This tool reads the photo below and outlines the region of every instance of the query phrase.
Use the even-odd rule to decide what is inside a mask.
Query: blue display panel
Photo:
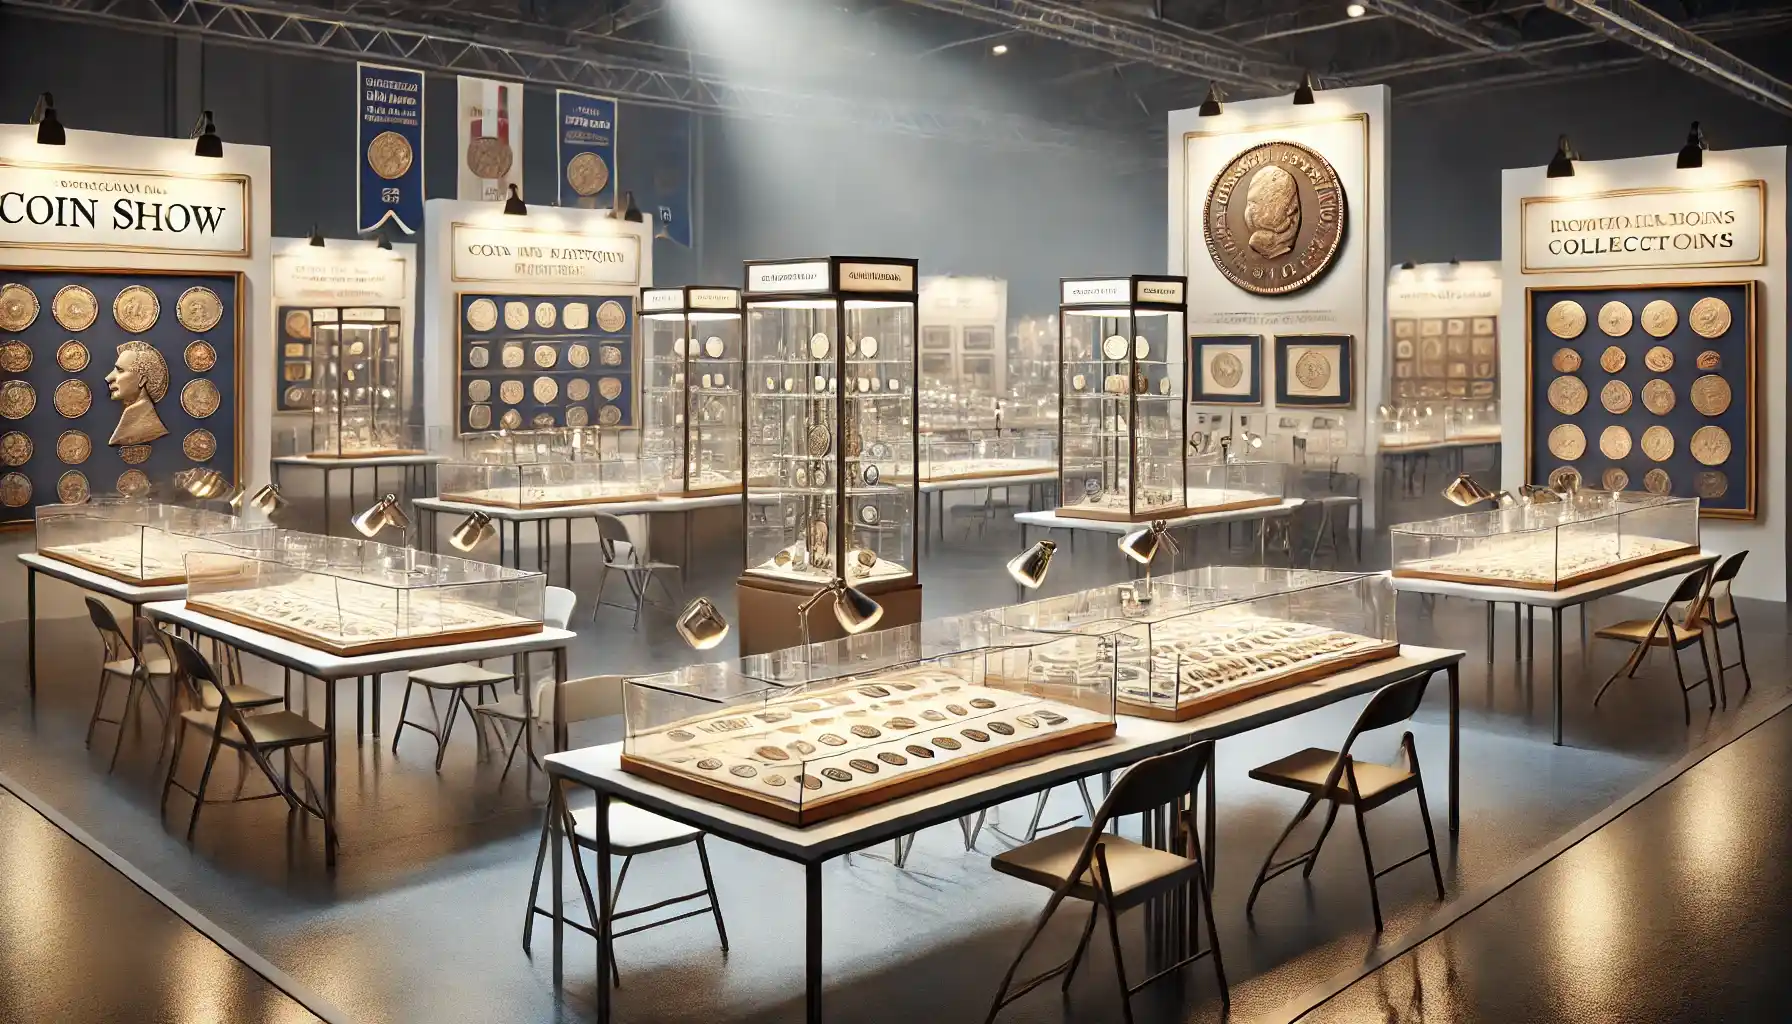
[[[234,273],[12,269],[0,272],[0,290],[7,294],[4,322],[15,326],[30,314],[23,288],[38,307],[28,324],[0,332],[0,490],[0,525],[32,522],[38,505],[120,491],[171,496],[174,473],[201,464],[240,479],[242,275]],[[140,444],[111,444],[126,407],[111,397],[107,377],[119,360],[119,347],[128,342],[146,342],[166,369],[166,387],[160,397],[144,387],[149,406],[137,405],[130,414],[139,434],[166,431]],[[143,289],[154,296],[154,318],[141,331],[126,330],[115,313],[115,301],[129,288],[140,316],[149,319]],[[92,320],[56,316],[57,296],[67,288],[72,296],[84,289],[93,296]],[[195,329],[181,322],[181,297],[207,289],[217,300],[200,303],[205,315],[217,314],[213,325],[188,317]],[[131,362],[158,363],[133,355]]]
[[[466,292],[457,294],[458,328],[457,421],[461,434],[499,429],[573,426],[636,427],[635,390],[634,300],[632,295],[515,295]]]
[[[1753,281],[1709,284],[1527,289],[1526,338],[1527,400],[1526,481],[1542,483],[1564,468],[1578,472],[1584,486],[1605,487],[1622,482],[1626,489],[1699,498],[1702,517],[1754,518],[1757,478],[1755,294]],[[1551,402],[1550,387],[1564,377],[1585,386],[1585,404],[1575,412],[1563,412]],[[1551,452],[1551,434],[1564,424],[1580,428],[1583,452],[1572,460]],[[1566,301],[1580,307],[1578,318],[1565,306],[1567,323],[1583,322],[1580,333],[1567,339],[1549,329],[1549,310]],[[1663,428],[1673,447],[1664,459],[1644,451],[1644,435],[1653,427]],[[1672,365],[1664,370],[1650,368],[1649,355],[1658,346],[1672,355]],[[1646,320],[1660,332],[1665,307],[1672,307],[1672,328],[1656,335],[1645,328]],[[1722,459],[1714,458],[1713,440],[1729,444]],[[1604,446],[1608,428],[1622,428]],[[1713,375],[1725,384],[1696,383]],[[1605,354],[1614,347],[1623,356],[1620,361]]]
[[[1288,407],[1349,408],[1354,406],[1354,338],[1350,335],[1326,334],[1275,335],[1276,382],[1274,404]]]

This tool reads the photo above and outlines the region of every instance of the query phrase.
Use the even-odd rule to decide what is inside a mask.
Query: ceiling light
[[[309,240],[309,245],[313,247],[325,247],[325,240],[318,225],[314,222]]]
[[[216,131],[212,110],[204,110],[196,123],[191,136],[196,140],[195,155],[199,157],[214,158],[223,158],[222,141]]]
[[[1222,112],[1223,96],[1216,82],[1210,82],[1209,90],[1206,97],[1200,106],[1198,112],[1199,116],[1206,117],[1219,116]]]
[[[691,648],[698,650],[709,650],[719,645],[729,635],[730,623],[708,597],[699,597],[691,602],[678,617],[675,624],[678,632]]]
[[[1360,3],[1351,3],[1346,6],[1345,10],[1347,17],[1354,19],[1362,17],[1366,14],[1366,7]]]
[[[1041,540],[1010,560],[1006,566],[1007,572],[1016,583],[1029,589],[1037,589],[1045,579],[1057,546],[1052,540]]]
[[[66,145],[66,132],[58,118],[51,93],[43,92],[30,118],[30,123],[37,124],[37,143],[41,145]]]
[[[1677,169],[1693,169],[1702,167],[1703,151],[1708,148],[1703,132],[1698,121],[1693,121],[1691,125],[1685,144],[1678,154],[1677,161]]]
[[[1292,102],[1296,105],[1311,105],[1315,103],[1315,85],[1310,71],[1303,71],[1301,82],[1294,91]]]
[[[998,43],[991,47],[992,54],[1000,56],[1008,53],[1009,49],[1005,43]]]
[[[523,216],[527,214],[527,208],[521,199],[516,184],[508,185],[509,196],[504,203],[503,214]]]
[[[1562,178],[1575,176],[1573,162],[1577,157],[1570,148],[1569,140],[1567,135],[1563,134],[1558,137],[1557,150],[1548,163],[1546,178]]]
[[[631,190],[626,192],[620,193],[609,214],[609,218],[638,223],[643,222],[644,218]]]

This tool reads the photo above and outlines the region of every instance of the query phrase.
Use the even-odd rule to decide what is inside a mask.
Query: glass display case
[[[1076,635],[1049,635],[1002,627],[982,613],[890,629],[724,663],[697,665],[625,682],[623,768],[680,790],[788,824],[805,826],[995,768],[1111,737],[1115,733],[1113,671],[1101,672],[1100,638]],[[1080,675],[1047,674],[1046,666],[1063,662],[1091,665]]]
[[[1394,656],[1398,651],[1394,589],[1385,575],[1242,566],[1206,566],[1157,579],[1144,603],[1130,586],[1098,588],[999,609],[994,614],[1010,627],[1037,632],[1072,632],[1101,641],[1093,648],[1041,652],[1043,681],[1062,682],[1115,671],[1119,713],[1164,720],[1185,720],[1364,663]]]
[[[1648,563],[1699,551],[1698,499],[1665,497],[1632,492],[1579,491],[1560,502],[1509,507],[1390,527],[1393,575],[1540,590],[1562,589]]]
[[[1179,515],[1186,499],[1184,367],[1186,305],[1184,277],[1135,276],[1105,279],[1066,279],[1061,282],[1060,332],[1061,386],[1059,436],[1060,516],[1116,521],[1143,521]]]
[[[688,496],[738,493],[742,484],[742,375],[744,371],[740,292],[733,288],[685,287],[643,290],[641,323],[644,363],[642,454],[661,457],[674,473],[667,481],[667,493]]]
[[[1446,441],[1445,418],[1437,405],[1428,403],[1420,405],[1403,404],[1377,407],[1375,422],[1379,448],[1383,451],[1395,451],[1425,449],[1440,445]]]
[[[755,581],[807,592],[841,577],[854,586],[881,589],[916,583],[917,447],[915,260],[838,257],[793,261],[752,261],[746,264],[746,376],[745,585]]]
[[[1278,505],[1284,500],[1286,467],[1276,462],[1222,457],[1218,459],[1189,459],[1187,465],[1186,515]]]
[[[41,505],[36,510],[36,553],[73,564],[137,586],[160,586],[186,583],[185,554],[196,551],[215,551],[227,548],[225,537],[249,540],[257,528],[248,520],[208,510],[121,497],[96,498],[79,505]]]
[[[920,478],[925,482],[1022,476],[1053,473],[1057,469],[1052,438],[1038,435],[988,437],[974,440],[948,440],[932,437],[921,438]]]
[[[189,552],[186,558],[187,607],[343,657],[524,635],[542,630],[546,575],[362,540],[270,530],[247,535],[225,535],[219,550]]]
[[[460,461],[443,462],[437,469],[439,497],[446,500],[516,509],[523,509],[647,500],[657,497],[675,478],[675,469],[660,458],[648,457],[597,458],[589,449],[558,448],[550,438],[534,437],[507,448],[498,441],[485,456],[463,455]]]
[[[1468,399],[1453,403],[1445,409],[1445,435],[1449,440],[1467,443],[1497,443],[1501,437],[1500,411],[1497,399]]]
[[[422,428],[410,421],[404,386],[405,362],[398,309],[390,307],[336,307],[311,309],[311,384],[312,434],[310,455],[321,458],[349,458],[421,453]]]

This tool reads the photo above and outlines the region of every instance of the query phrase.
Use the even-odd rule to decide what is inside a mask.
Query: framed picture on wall
[[[1290,406],[1347,408],[1354,406],[1353,336],[1329,334],[1276,335],[1276,404]]]
[[[1257,405],[1262,403],[1260,352],[1262,339],[1260,335],[1192,335],[1189,339],[1189,402],[1200,403]]]

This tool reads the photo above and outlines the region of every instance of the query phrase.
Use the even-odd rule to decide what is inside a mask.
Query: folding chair
[[[644,558],[629,536],[626,525],[617,516],[607,513],[597,513],[594,517],[599,530],[601,562],[599,571],[596,600],[593,607],[593,622],[602,606],[611,606],[633,611],[633,628],[637,630],[644,605],[648,604],[647,591],[656,580],[666,595],[669,607],[676,606],[677,600],[659,573],[678,570],[678,565]],[[622,573],[632,597],[632,604],[606,601],[603,594],[611,571]]]
[[[122,630],[111,610],[93,596],[84,598],[92,622],[102,639],[102,661],[98,692],[85,737],[85,743],[90,749],[95,728],[101,722],[118,726],[108,772],[115,769],[123,737],[133,713],[141,714],[138,708],[146,693],[165,725],[169,710],[157,694],[153,685],[155,678],[169,679],[171,668],[167,659],[158,655],[140,654]],[[103,707],[112,682],[116,677],[128,680],[125,703],[118,719],[102,718]]]
[[[1752,680],[1746,662],[1746,651],[1740,622],[1731,588],[1732,582],[1749,552],[1745,550],[1726,557],[1713,569],[1700,605],[1717,660],[1717,673],[1720,701],[1727,708],[1727,683],[1724,671],[1729,668],[1740,668],[1745,679],[1744,694],[1752,691]],[[1738,652],[1738,662],[1726,664],[1723,660],[1721,645],[1721,630],[1734,627]]]
[[[1702,683],[1708,689],[1708,709],[1716,709],[1715,680],[1704,644],[1706,612],[1703,606],[1711,567],[1702,567],[1684,576],[1668,600],[1653,619],[1627,620],[1594,630],[1596,637],[1632,644],[1635,649],[1598,691],[1593,703],[1596,707],[1607,689],[1622,675],[1632,679],[1653,647],[1669,648],[1682,700],[1684,721],[1690,725],[1690,704],[1687,694]],[[1697,646],[1705,669],[1705,677],[1690,684],[1686,682],[1679,656],[1680,650]],[[1682,622],[1675,620],[1674,607],[1683,604],[1687,606]]]

